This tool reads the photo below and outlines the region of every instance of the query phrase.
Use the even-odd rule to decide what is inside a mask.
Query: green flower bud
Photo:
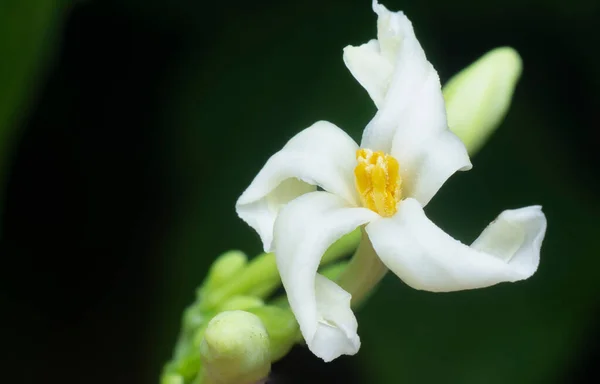
[[[165,374],[161,379],[161,384],[184,384],[184,379],[182,376],[175,374]]]
[[[443,88],[449,128],[462,140],[471,155],[477,152],[502,121],[510,105],[516,84],[522,72],[522,60],[516,51],[509,47],[500,47],[489,52],[450,79]]]
[[[252,259],[243,269],[239,271],[227,281],[227,284],[223,284],[213,290],[205,290],[201,305],[204,311],[213,310],[221,305],[227,300],[234,296],[244,295],[251,296],[256,296],[263,299],[280,286],[281,282],[278,270],[276,265],[274,253],[264,253]],[[256,291],[257,287],[262,287],[260,290],[261,295]]]
[[[204,338],[200,346],[200,351],[206,383],[219,384],[253,384],[267,377],[270,370],[270,348],[269,335],[259,317],[250,313],[236,310],[223,312],[217,315],[210,321],[204,334]]]
[[[220,305],[219,309],[220,311],[243,310],[247,310],[253,308],[260,307],[264,305],[264,301],[258,297],[242,295],[238,295],[230,298],[222,304]]]
[[[185,355],[174,361],[171,371],[184,379],[184,381],[193,379],[197,374],[201,367],[201,357],[199,351],[191,351]]]
[[[193,304],[188,307],[184,310],[183,317],[183,330],[186,332],[193,331],[199,327],[207,322],[208,320],[207,316],[202,312],[200,306],[197,304]]]
[[[247,263],[247,257],[242,251],[233,250],[221,254],[213,263],[209,271],[204,283],[199,289],[198,294],[201,295],[207,292],[218,288],[226,283],[235,275],[242,270],[243,270]]]

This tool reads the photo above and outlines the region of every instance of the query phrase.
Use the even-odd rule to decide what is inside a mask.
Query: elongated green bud
[[[509,108],[515,87],[522,71],[522,61],[518,53],[510,47],[500,47],[492,50],[464,69],[449,80],[443,88],[449,128],[462,140],[471,155],[478,151],[503,120]]]
[[[233,250],[221,254],[213,263],[209,271],[204,283],[201,287],[198,293],[203,294],[209,291],[217,289],[228,282],[233,277],[242,270],[243,270],[247,263],[247,257],[242,251]]]
[[[242,295],[234,296],[229,299],[219,306],[219,311],[243,310],[247,310],[253,308],[259,307],[264,305],[264,301],[258,297]]]
[[[246,295],[261,297],[257,295],[257,292],[252,292],[255,288],[266,284],[270,286],[272,290],[276,289],[281,283],[275,260],[274,254],[268,253],[264,253],[252,259],[244,268],[243,268],[228,280],[227,284],[220,285],[216,289],[204,292],[202,303],[202,307],[207,310],[211,310],[219,307],[220,305],[233,296]],[[262,291],[265,296],[270,293],[267,289]]]
[[[216,384],[254,384],[266,378],[269,374],[271,361],[269,336],[265,327],[258,316],[248,312],[236,310],[223,312],[214,317],[209,323],[200,346],[200,352],[205,379],[205,383]]]

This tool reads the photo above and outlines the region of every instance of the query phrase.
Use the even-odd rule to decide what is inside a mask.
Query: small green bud
[[[183,327],[184,331],[188,332],[189,331],[193,331],[208,321],[207,317],[201,310],[200,306],[198,304],[194,304],[184,309],[183,320]]]
[[[447,116],[449,128],[462,140],[471,155],[478,151],[503,120],[509,108],[515,87],[522,71],[522,61],[518,53],[510,47],[500,47],[489,52],[450,79],[443,88],[443,92],[446,103]]]
[[[250,309],[248,311],[259,317],[268,332],[270,340],[270,349],[271,361],[274,362],[285,356],[293,346],[296,340],[299,330],[297,322],[293,314],[289,308],[281,308],[273,306],[264,306],[256,308]]]
[[[281,281],[277,267],[274,254],[270,253],[264,253],[252,259],[246,266],[227,281],[227,284],[223,284],[213,290],[207,291],[202,300],[202,308],[205,310],[213,310],[218,307],[227,300],[234,296],[243,295],[256,296],[260,298],[266,297],[280,286]],[[261,295],[256,291],[257,287],[261,287],[260,291]],[[268,289],[263,288],[268,287]]]
[[[220,311],[243,310],[247,310],[253,308],[260,307],[264,305],[264,301],[258,297],[242,295],[238,295],[230,298],[222,304],[219,308]]]
[[[174,373],[184,378],[184,380],[190,380],[194,378],[197,374],[200,369],[201,365],[201,357],[199,351],[190,351],[190,353],[186,355],[181,357],[173,363]]]
[[[223,312],[217,315],[210,321],[204,334],[204,338],[200,346],[200,350],[205,378],[208,383],[217,384],[253,384],[267,377],[270,370],[270,347],[269,336],[260,318],[251,313],[237,310]]]
[[[235,275],[243,269],[244,269],[248,261],[246,256],[242,251],[233,250],[221,254],[213,263],[209,271],[204,283],[200,288],[198,292],[201,295],[209,291],[216,289],[225,284]]]
[[[182,376],[175,374],[166,374],[162,377],[161,382],[161,384],[184,384],[184,379]]]

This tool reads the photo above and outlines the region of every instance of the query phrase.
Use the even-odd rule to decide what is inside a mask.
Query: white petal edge
[[[355,166],[357,145],[345,132],[333,124],[325,121],[319,121],[297,134],[278,152],[269,159],[236,203],[236,213],[259,234],[265,251],[270,252],[273,233],[273,226],[279,210],[286,204],[299,196],[316,190],[316,186],[340,196],[352,205],[358,205],[359,199],[354,184],[353,170]]]
[[[409,286],[417,289],[436,292],[446,292],[487,287],[503,282],[513,282],[529,278],[538,268],[542,243],[545,233],[547,222],[540,206],[532,206],[503,212],[487,227],[470,247],[454,239],[428,219],[419,203],[413,199],[407,199],[401,202],[397,215],[391,218],[378,220],[366,226],[366,230],[376,252],[385,265]]]
[[[377,14],[377,38],[359,46],[348,46],[344,48],[344,63],[355,78],[367,91],[377,107],[381,106],[393,75],[399,48],[402,42],[406,23],[406,18],[402,12],[390,12],[385,6],[381,5],[375,0],[372,4],[373,11]]]
[[[317,270],[322,256],[331,244],[356,228],[379,217],[376,213],[365,208],[352,208],[344,199],[327,192],[318,191],[306,194],[287,204],[280,212],[275,223],[274,234],[274,245],[277,264],[288,299],[309,349],[317,356],[328,362],[343,354],[350,355],[355,354],[360,346],[356,320],[350,308],[350,295],[336,284],[322,277],[317,277]]]
[[[344,47],[343,54],[344,63],[354,77],[367,91],[374,103],[379,108],[383,101],[394,69],[394,65],[383,57],[380,51],[378,40],[372,40],[367,43],[361,45],[357,47],[353,46]]]
[[[377,40],[380,45],[380,49],[384,58],[393,63],[397,58],[399,48],[402,42],[403,36],[414,34],[412,31],[412,26],[406,24],[406,17],[403,12],[390,12],[384,5],[379,4],[377,0],[372,0],[372,9],[378,17],[377,22]]]
[[[361,345],[359,337],[357,333],[358,324],[351,307],[351,295],[335,283],[320,274],[316,274],[315,279],[315,292],[317,312],[323,320],[317,322],[317,329],[310,345],[311,351],[326,362],[330,362],[341,355],[353,355],[357,353]]]

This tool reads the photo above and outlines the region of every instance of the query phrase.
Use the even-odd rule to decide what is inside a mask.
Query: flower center
[[[356,187],[360,195],[362,205],[376,212],[383,217],[392,217],[397,211],[397,204],[401,198],[401,185],[402,181],[399,172],[399,163],[394,157],[381,151],[372,151],[368,149],[357,149],[356,156],[358,164],[354,169]]]

